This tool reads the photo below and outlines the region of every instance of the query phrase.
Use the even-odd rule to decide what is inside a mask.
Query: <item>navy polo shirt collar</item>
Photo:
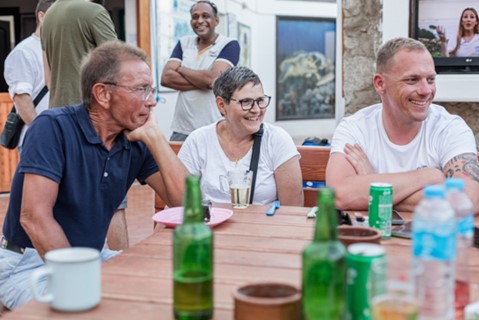
[[[90,144],[103,144],[103,143],[96,132],[91,120],[89,116],[88,108],[83,104],[79,104],[81,105],[74,106],[75,111],[78,121],[80,127],[85,137]],[[127,139],[123,133],[121,133],[117,136],[115,144],[112,151],[115,150],[121,150],[122,148],[129,149],[131,148],[131,142]]]

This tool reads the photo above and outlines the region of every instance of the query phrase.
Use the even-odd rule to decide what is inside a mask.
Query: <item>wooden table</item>
[[[215,319],[233,319],[233,309],[234,305],[231,293],[235,287],[254,282],[275,281],[301,286],[301,252],[312,239],[314,227],[314,219],[307,219],[306,214],[310,208],[296,207],[281,207],[272,218],[265,215],[268,206],[251,206],[247,209],[236,210],[230,220],[214,228],[215,244],[215,298]],[[102,303],[96,308],[87,312],[72,314],[59,313],[52,310],[46,304],[32,302],[6,315],[3,319],[116,319],[173,319],[172,308],[172,229],[162,229],[157,231],[148,238],[103,265]],[[411,241],[406,239],[393,238],[381,241],[389,255],[403,257],[406,263],[411,260]],[[475,300],[479,299],[479,249],[471,249],[470,260],[472,290]],[[405,214],[407,220],[411,215]]]

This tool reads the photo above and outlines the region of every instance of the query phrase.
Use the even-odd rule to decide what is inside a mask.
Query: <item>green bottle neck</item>
[[[184,218],[183,223],[185,224],[190,223],[203,222],[204,220],[202,202],[202,198],[199,183],[199,179],[195,179],[188,177],[186,183],[186,188],[183,200]]]
[[[318,242],[329,241],[333,241],[338,239],[337,220],[337,213],[334,202],[334,198],[329,195],[320,195],[318,198],[318,209],[316,219],[316,223],[314,237],[314,241]]]

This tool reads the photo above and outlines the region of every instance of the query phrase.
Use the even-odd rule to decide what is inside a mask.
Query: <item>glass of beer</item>
[[[387,258],[387,293],[374,297],[371,301],[373,318],[375,320],[412,320],[419,319],[419,305],[414,294],[414,285],[411,262],[403,261],[399,258],[390,254]]]
[[[231,196],[231,201],[234,209],[243,209],[248,207],[250,196],[253,171],[249,170],[246,171],[242,170],[231,170],[233,171],[228,171],[227,176],[228,183]]]
[[[373,298],[372,303],[372,311],[374,320],[414,320],[418,319],[419,311],[419,306],[416,300],[412,296],[408,295],[402,295],[391,293],[386,293],[386,294],[377,296]]]

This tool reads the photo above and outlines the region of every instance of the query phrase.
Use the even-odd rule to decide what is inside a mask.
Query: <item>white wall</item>
[[[336,126],[337,120],[342,117],[344,108],[340,94],[341,90],[338,80],[336,87],[337,92],[336,96],[337,106],[336,111],[337,119],[325,120],[307,120],[275,122],[275,110],[276,52],[276,15],[314,17],[336,18],[339,9],[335,3],[329,3],[298,1],[256,0],[216,0],[220,12],[234,13],[238,22],[251,26],[252,41],[251,55],[252,69],[260,76],[266,94],[272,95],[272,102],[266,114],[266,121],[282,127],[290,133],[297,141],[301,141],[304,137],[311,136],[325,137],[330,138]],[[163,92],[159,94],[162,99],[155,110],[155,115],[163,131],[168,138],[171,133],[170,126],[173,115],[177,96],[177,92]],[[341,50],[336,51],[336,61],[340,61]],[[337,75],[340,74],[340,67],[337,63]],[[336,39],[341,39],[338,33]]]
[[[436,81],[437,93],[436,91],[435,101],[446,102],[457,102],[461,101],[468,102],[475,102],[479,101],[479,90],[476,89],[479,87],[479,75],[465,74],[467,75],[444,75],[442,74],[437,76]],[[409,34],[409,27],[408,25],[410,17],[409,10],[409,0],[383,0],[383,40],[387,40],[395,37],[402,36],[407,37]]]

